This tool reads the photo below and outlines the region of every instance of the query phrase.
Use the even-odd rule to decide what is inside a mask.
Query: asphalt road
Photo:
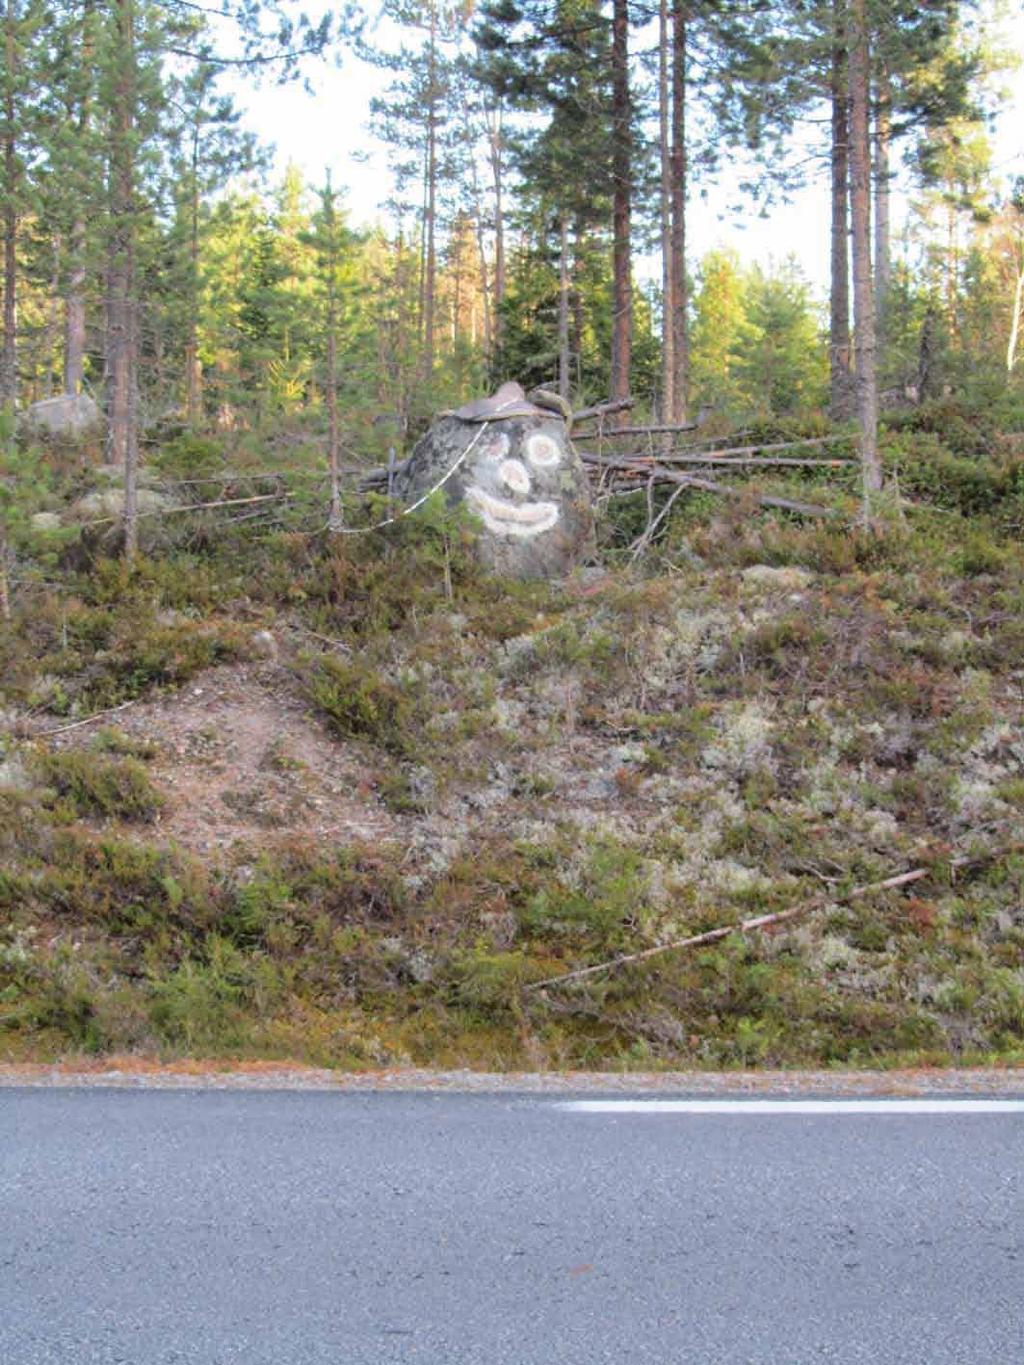
[[[1022,1365],[1024,1355],[1024,1113],[582,1113],[546,1097],[506,1095],[0,1090],[0,1361],[5,1365],[171,1365],[321,1365],[541,1365],[643,1362],[647,1365],[804,1365],[823,1361],[893,1365]]]

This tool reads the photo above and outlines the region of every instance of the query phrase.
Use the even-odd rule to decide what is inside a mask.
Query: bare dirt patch
[[[207,856],[241,841],[257,844],[272,834],[295,832],[328,844],[392,839],[398,836],[398,823],[375,794],[373,773],[363,753],[329,735],[307,709],[287,670],[272,664],[240,664],[209,670],[180,690],[144,701],[116,715],[117,728],[137,741],[155,745],[157,753],[149,768],[154,783],[168,800],[158,825],[163,837]],[[91,727],[70,733],[63,743],[85,745],[94,731]]]

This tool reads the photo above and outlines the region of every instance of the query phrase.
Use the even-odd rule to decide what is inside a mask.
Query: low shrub
[[[165,801],[153,785],[144,766],[135,758],[107,758],[90,751],[69,749],[37,755],[34,766],[41,780],[50,787],[71,817],[95,817],[131,821],[150,822],[158,815]]]
[[[351,661],[331,655],[321,655],[300,666],[300,680],[309,698],[327,718],[332,728],[345,739],[365,740],[398,757],[411,759],[415,757],[422,730],[422,711],[410,690],[381,676],[379,672],[361,661]]]

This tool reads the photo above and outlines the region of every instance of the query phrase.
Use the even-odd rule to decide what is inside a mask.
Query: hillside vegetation
[[[3,727],[0,788],[0,1054],[9,1060],[104,1052],[292,1058],[347,1068],[405,1064],[506,1068],[873,1064],[1019,1057],[1024,1047],[1024,550],[1024,463],[1019,446],[968,413],[916,414],[886,436],[886,462],[902,493],[879,534],[859,534],[848,518],[810,522],[692,493],[678,500],[653,549],[631,566],[624,551],[645,524],[644,498],[618,498],[602,511],[602,562],[562,585],[499,582],[474,569],[468,526],[438,507],[370,536],[343,537],[228,521],[225,512],[151,519],[136,567],[111,559],[96,534],[24,528],[2,647]],[[561,972],[825,895],[825,908],[771,934],[738,936],[538,992],[527,987]],[[849,888],[923,865],[930,875],[913,886],[841,905]],[[38,505],[60,510],[83,486],[43,465]],[[854,492],[798,474],[783,482],[851,511]]]

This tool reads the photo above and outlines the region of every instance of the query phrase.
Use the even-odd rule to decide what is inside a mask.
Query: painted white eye
[[[526,440],[526,454],[531,463],[538,468],[550,468],[559,463],[561,456],[560,450],[556,442],[550,437],[541,433],[535,433]]]
[[[499,473],[502,481],[513,492],[524,494],[528,493],[530,489],[530,480],[528,472],[525,467],[519,460],[505,460],[500,467]]]

